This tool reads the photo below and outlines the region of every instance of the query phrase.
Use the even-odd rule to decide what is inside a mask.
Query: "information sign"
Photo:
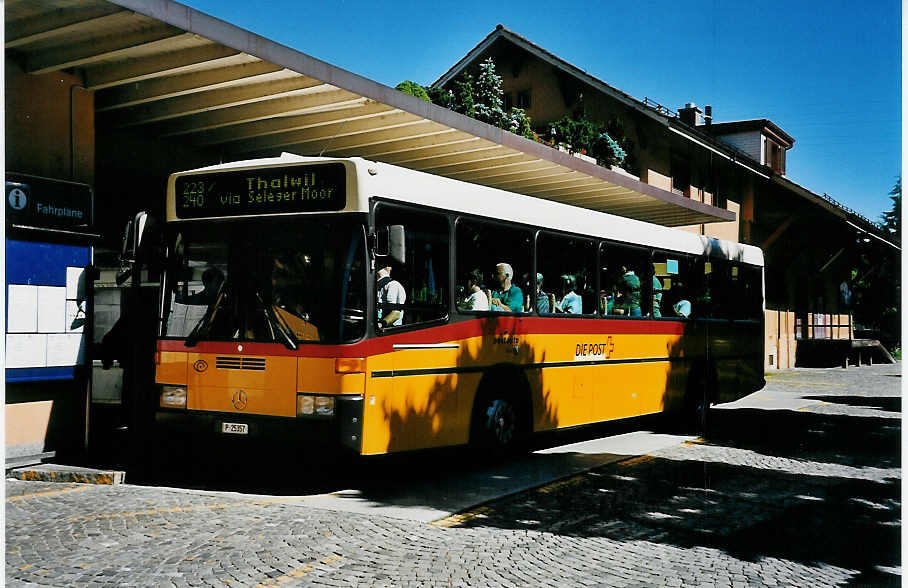
[[[91,227],[93,206],[92,192],[89,185],[20,174],[9,173],[6,177],[6,207],[7,223],[29,227],[56,229],[87,229]]]

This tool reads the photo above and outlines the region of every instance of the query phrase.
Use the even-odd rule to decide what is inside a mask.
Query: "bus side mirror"
[[[376,238],[375,253],[376,257],[389,257],[394,261],[402,265],[405,263],[405,230],[403,225],[392,225],[384,227],[380,227],[377,232]]]
[[[116,285],[121,285],[132,275],[135,265],[146,255],[149,245],[149,234],[154,224],[154,220],[146,212],[141,211],[131,220],[127,222],[124,232],[120,257],[121,268],[116,277]]]

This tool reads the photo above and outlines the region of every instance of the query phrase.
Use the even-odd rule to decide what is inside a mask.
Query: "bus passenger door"
[[[451,433],[456,430],[457,408],[457,363],[460,346],[458,342],[444,342],[444,329],[448,318],[450,299],[450,225],[447,216],[381,200],[374,206],[374,222],[380,234],[385,227],[395,227],[396,259],[379,254],[376,259],[377,321],[383,321],[383,337],[394,337],[390,354],[390,387],[385,388],[384,417],[389,428],[388,451],[412,450],[462,442]]]

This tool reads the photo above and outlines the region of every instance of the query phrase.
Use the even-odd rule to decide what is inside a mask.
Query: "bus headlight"
[[[335,400],[333,396],[305,395],[297,395],[297,416],[334,417],[335,409]]]
[[[161,387],[160,400],[160,406],[168,408],[186,408],[187,400],[186,388],[184,386],[164,385]]]
[[[335,408],[335,400],[333,397],[321,396],[317,396],[315,399],[315,414],[318,416],[333,416]]]

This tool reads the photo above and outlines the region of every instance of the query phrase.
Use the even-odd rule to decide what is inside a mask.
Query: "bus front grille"
[[[218,356],[216,359],[216,369],[223,369],[248,370],[263,371],[266,369],[266,362],[265,358],[247,357],[234,357]]]

